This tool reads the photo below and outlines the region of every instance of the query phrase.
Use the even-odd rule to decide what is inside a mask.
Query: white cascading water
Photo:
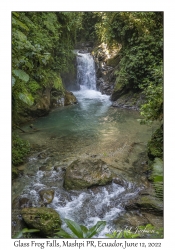
[[[96,90],[96,79],[95,64],[92,56],[88,53],[82,54],[83,53],[78,53],[77,56],[77,81],[80,87],[80,90]]]

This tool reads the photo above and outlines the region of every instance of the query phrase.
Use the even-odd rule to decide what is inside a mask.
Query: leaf
[[[27,38],[25,34],[22,32],[18,30],[15,30],[14,33],[20,41],[25,42],[27,42]]]
[[[86,238],[90,238],[96,234],[103,230],[106,224],[106,221],[98,221],[97,224],[89,229],[87,234],[86,237]]]
[[[133,233],[127,230],[125,230],[123,234],[124,238],[137,238],[141,235]]]
[[[154,178],[154,182],[162,182],[163,180],[163,176],[155,176]]]
[[[12,238],[13,238],[17,239],[22,237],[23,233],[22,230],[21,231],[15,234]]]
[[[30,233],[39,232],[41,230],[35,229],[31,229],[25,228],[21,231],[24,233]]]
[[[116,239],[121,238],[122,238],[123,233],[122,232],[118,232],[118,234],[115,230],[112,234],[107,234],[105,235],[109,238],[118,238]]]
[[[22,237],[24,233],[31,233],[38,232],[41,230],[35,229],[31,229],[25,228],[23,229],[12,237],[13,238],[21,238]]]
[[[74,235],[75,235],[79,238],[83,238],[83,233],[81,229],[80,225],[73,221],[68,219],[65,219],[65,221],[68,227],[70,228]]]
[[[19,70],[13,70],[13,72],[15,75],[16,76],[20,79],[24,81],[24,82],[28,82],[29,78],[29,75],[25,72],[23,70],[17,69]]]
[[[86,226],[82,225],[80,225],[81,229],[83,233],[84,238],[85,238],[88,231],[88,228]]]
[[[11,13],[17,17],[19,17],[19,13],[15,12],[13,12]]]
[[[21,28],[26,30],[29,31],[29,28],[23,23],[17,19],[13,18],[13,23],[14,23],[21,27]]]
[[[26,94],[22,93],[19,93],[19,99],[23,101],[25,103],[30,106],[33,105],[33,101],[34,103],[33,98],[30,94],[24,93]]]
[[[75,238],[73,236],[62,229],[60,229],[60,231],[56,233],[55,234],[59,236],[61,238]]]

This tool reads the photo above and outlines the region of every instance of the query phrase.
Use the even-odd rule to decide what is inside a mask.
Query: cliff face
[[[120,71],[120,63],[121,57],[119,53],[121,47],[110,49],[109,50],[105,44],[101,44],[101,45],[93,49],[92,55],[93,54],[96,66],[97,85],[97,89],[103,94],[110,95],[110,96],[112,103],[113,101],[112,106],[117,107],[131,109],[139,110],[139,108],[144,102],[144,95],[143,95],[141,90],[135,90],[130,86],[123,86],[118,83],[116,74]]]

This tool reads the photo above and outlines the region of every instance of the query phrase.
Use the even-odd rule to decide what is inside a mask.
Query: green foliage
[[[25,82],[28,82],[29,80],[29,75],[27,74],[22,70],[18,69],[19,70],[15,69],[17,70],[13,70],[14,75],[18,77],[20,79]]]
[[[31,229],[25,228],[23,229],[14,235],[12,238],[16,239],[24,237],[25,238],[26,238],[26,234],[35,233],[35,232],[39,232],[41,230],[35,229]]]
[[[161,125],[160,128],[157,129],[152,136],[150,141],[149,141],[147,146],[148,150],[148,155],[150,160],[153,161],[156,157],[162,159],[163,161],[163,125]]]
[[[163,67],[162,62],[160,65],[156,66],[152,69],[152,73],[153,79],[151,80],[147,80],[146,84],[147,86],[145,89],[144,85],[140,87],[144,89],[144,91],[143,91],[146,97],[147,101],[141,108],[141,114],[146,122],[152,120],[150,121],[157,120],[162,120],[163,118]]]
[[[32,95],[36,94],[39,89],[40,91],[42,87],[35,81],[33,80],[32,82],[32,79],[29,83],[28,87],[30,92]]]
[[[162,227],[158,228],[157,228],[154,226],[150,224],[145,225],[147,226],[138,226],[138,229],[137,229],[139,232],[141,237],[145,237],[145,235],[149,235],[146,237],[152,238],[150,239],[157,238],[155,239],[162,238],[163,238],[163,231],[164,231]]]
[[[32,105],[38,95],[37,90],[44,90],[46,87],[59,89],[60,91],[64,91],[63,85],[60,76],[61,72],[68,71],[70,62],[74,56],[73,52],[72,52],[76,38],[76,31],[81,28],[82,13],[72,12],[12,12],[12,79],[13,119],[17,119],[19,109],[22,109],[23,105]]]
[[[150,164],[151,174],[150,172],[149,180],[151,180],[156,193],[156,197],[162,201],[163,201],[163,178],[164,180],[163,175],[163,161],[159,158],[155,158],[153,162]]]
[[[71,233],[68,233],[62,229],[60,231],[54,234],[60,238],[91,238],[95,235],[102,231],[104,228],[106,224],[106,222],[104,221],[99,221],[92,227],[88,229],[88,228],[83,225],[80,225],[73,221],[68,219],[65,219],[67,226],[71,231]]]
[[[116,231],[116,230],[111,233],[106,234],[107,237],[109,238],[122,239],[120,238],[126,239],[143,238],[163,238],[163,228],[157,228],[154,226],[150,224],[148,224],[144,226],[139,226],[134,229],[133,231],[127,230],[123,230]]]
[[[13,133],[12,136],[12,163],[15,167],[16,166],[22,163],[29,152],[30,150],[30,144],[27,142],[23,140],[15,133]]]
[[[21,100],[25,103],[30,106],[33,104],[33,98],[31,94],[25,93],[19,93],[19,99]]]
[[[98,39],[95,26],[98,21],[99,18],[96,12],[81,12],[81,30],[80,28],[77,32],[77,41],[83,41],[87,42],[88,41],[92,41],[96,42]]]
[[[122,239],[120,238],[130,239],[139,238],[140,236],[140,234],[135,234],[137,233],[132,232],[129,230],[126,230],[118,232],[116,231],[111,232],[113,233],[107,234],[105,235],[109,238],[113,238]]]
[[[116,88],[118,85],[134,91],[144,90],[143,91],[146,97],[146,102],[141,109],[141,113],[144,118],[144,122],[151,121],[159,119],[163,119],[163,45],[163,12],[98,12],[99,21],[96,25],[96,30],[101,42],[107,43],[108,47],[119,44],[122,46],[119,55],[121,59],[119,65],[119,69],[116,70]]]

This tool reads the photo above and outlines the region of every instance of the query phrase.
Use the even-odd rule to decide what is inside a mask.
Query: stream
[[[105,238],[105,234],[116,229],[116,223],[126,212],[123,205],[128,200],[133,198],[138,195],[139,191],[145,188],[148,184],[146,178],[141,170],[141,165],[135,166],[139,156],[145,151],[147,142],[150,138],[155,128],[144,125],[142,125],[136,120],[140,118],[138,111],[120,109],[112,107],[109,96],[101,94],[96,88],[96,84],[95,67],[93,59],[90,54],[82,54],[78,53],[77,58],[78,69],[77,80],[81,90],[73,92],[79,103],[71,106],[60,107],[52,111],[48,116],[37,119],[33,123],[33,127],[38,130],[34,131],[27,124],[22,128],[29,133],[20,133],[20,137],[29,141],[32,147],[32,151],[26,163],[21,166],[21,175],[13,182],[12,191],[12,201],[17,197],[26,198],[30,200],[31,206],[38,207],[43,205],[38,191],[48,188],[54,190],[54,200],[46,206],[52,208],[58,212],[62,219],[67,218],[90,227],[100,220],[105,220],[107,223],[105,229],[96,237],[101,238]],[[72,190],[67,192],[63,187],[65,169],[72,161],[78,158],[86,159],[91,157],[103,160],[111,165],[111,170],[114,174],[121,176],[125,181],[124,185],[120,185],[113,182],[105,186],[100,186],[78,191]],[[118,223],[117,226],[123,226]],[[63,227],[65,230],[65,223]]]

